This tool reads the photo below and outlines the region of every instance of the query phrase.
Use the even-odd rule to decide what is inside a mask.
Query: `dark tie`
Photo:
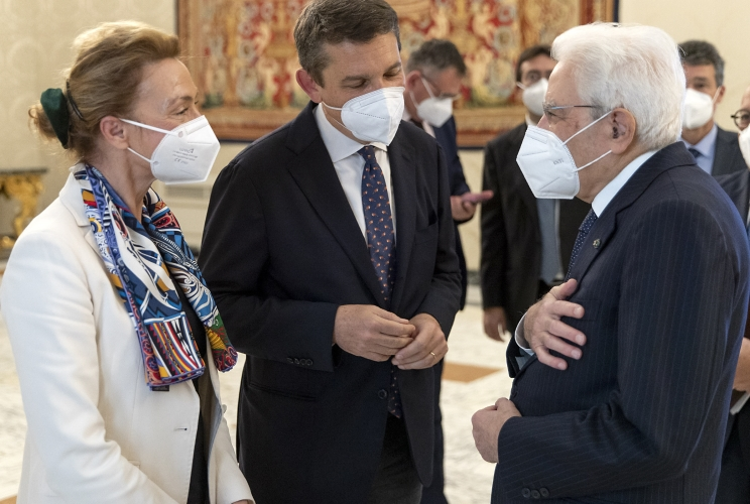
[[[566,282],[570,277],[574,265],[583,247],[586,238],[597,219],[595,212],[591,209],[579,228],[579,232],[575,241],[572,251],[567,273],[565,278]]]
[[[376,160],[374,148],[368,145],[357,152],[365,159],[362,181],[362,200],[366,230],[367,242],[371,260],[380,284],[382,297],[387,306],[390,302],[395,276],[395,240],[390,201],[384,175]],[[388,411],[399,419],[402,415],[397,379],[396,368],[392,365],[390,389],[388,399]]]
[[[702,155],[697,149],[691,147],[687,149],[693,156],[697,164],[697,162],[699,157],[703,156]]]

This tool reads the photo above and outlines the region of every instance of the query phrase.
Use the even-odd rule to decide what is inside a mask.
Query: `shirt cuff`
[[[534,356],[535,353],[530,347],[524,336],[523,323],[525,319],[525,313],[520,320],[516,328],[514,337],[516,343],[521,350],[530,356]]]

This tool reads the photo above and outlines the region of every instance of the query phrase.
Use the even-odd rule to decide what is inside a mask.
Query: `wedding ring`
[[[430,353],[437,361],[437,357],[435,353],[434,352],[430,352]]]

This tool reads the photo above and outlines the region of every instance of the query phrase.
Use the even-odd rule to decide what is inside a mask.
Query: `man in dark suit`
[[[750,504],[750,407],[746,402],[744,407],[737,403],[738,412],[730,414],[727,427],[726,443],[722,458],[722,468],[715,502],[725,504]],[[732,200],[746,224],[750,237],[750,157],[745,160],[748,167],[746,170],[718,177],[717,181]],[[740,355],[738,361],[734,383],[733,401],[743,401],[743,394],[750,393],[750,324],[746,324]],[[744,93],[739,111],[734,116],[736,125],[742,131],[750,127],[750,86]]]
[[[682,62],[685,73],[688,92],[686,96],[683,123],[682,140],[695,159],[698,166],[708,173],[717,176],[745,170],[746,166],[743,160],[735,133],[721,129],[714,121],[713,117],[717,106],[722,100],[726,89],[723,84],[724,76],[724,61],[714,46],[707,41],[691,40],[680,44]]]
[[[247,354],[239,403],[238,440],[239,461],[258,503],[419,503],[422,487],[432,480],[434,440],[434,367],[447,353],[446,339],[460,299],[460,280],[455,250],[445,159],[434,140],[411,124],[401,123],[403,83],[396,12],[383,0],[313,0],[297,20],[294,33],[301,66],[296,79],[312,100],[295,120],[249,146],[222,171],[212,193],[201,255],[202,269],[222,311],[227,330],[237,349]]]
[[[451,211],[455,227],[456,248],[462,277],[462,294],[460,308],[465,306],[467,286],[467,270],[459,233],[458,225],[473,219],[478,203],[492,194],[487,192],[481,194],[471,193],[465,178],[458,152],[456,125],[453,115],[453,101],[459,97],[466,72],[466,67],[462,57],[455,45],[447,40],[434,39],[423,43],[418,49],[411,53],[406,65],[403,120],[412,122],[436,139],[447,159],[451,201]],[[432,484],[424,489],[421,504],[445,504],[443,463],[444,455],[443,445],[442,416],[439,405],[443,361],[435,365],[435,399],[436,409],[434,474]]]
[[[540,130],[527,133],[518,160],[536,193],[569,197],[574,194],[593,205],[577,237],[570,268],[571,280],[556,288],[528,310],[508,350],[508,365],[514,381],[510,397],[474,414],[474,439],[483,458],[497,463],[492,503],[521,502],[537,497],[553,502],[617,502],[707,504],[714,502],[731,391],[750,294],[750,252],[742,221],[719,185],[695,165],[693,158],[678,139],[684,79],[674,42],[664,31],[651,27],[602,24],[575,27],[556,38],[552,54],[559,62],[551,76]]]
[[[516,80],[524,88],[523,100],[527,109],[526,121],[489,142],[485,149],[483,189],[493,191],[494,196],[483,205],[481,217],[482,250],[481,255],[481,279],[484,313],[484,331],[490,337],[499,341],[506,330],[513,331],[522,315],[531,305],[564,277],[572,248],[579,227],[590,207],[579,199],[565,200],[539,200],[534,197],[515,160],[528,125],[536,125],[541,118],[541,109],[548,78],[555,65],[547,45],[529,47],[519,56],[516,67]]]

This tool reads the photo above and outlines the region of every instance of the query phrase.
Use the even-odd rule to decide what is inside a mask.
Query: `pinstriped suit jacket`
[[[570,361],[568,371],[560,372],[531,359],[522,370],[514,369],[517,346],[509,347],[508,363],[515,378],[511,398],[524,417],[510,419],[500,432],[497,466],[493,488],[492,503],[527,502],[535,497],[553,502],[610,503],[706,504],[714,501],[731,387],[747,309],[750,256],[742,222],[728,197],[711,177],[696,167],[681,141],[657,152],[630,179],[595,223],[571,275],[581,283],[570,300],[585,307],[583,320],[563,320],[589,337],[580,361]]]

